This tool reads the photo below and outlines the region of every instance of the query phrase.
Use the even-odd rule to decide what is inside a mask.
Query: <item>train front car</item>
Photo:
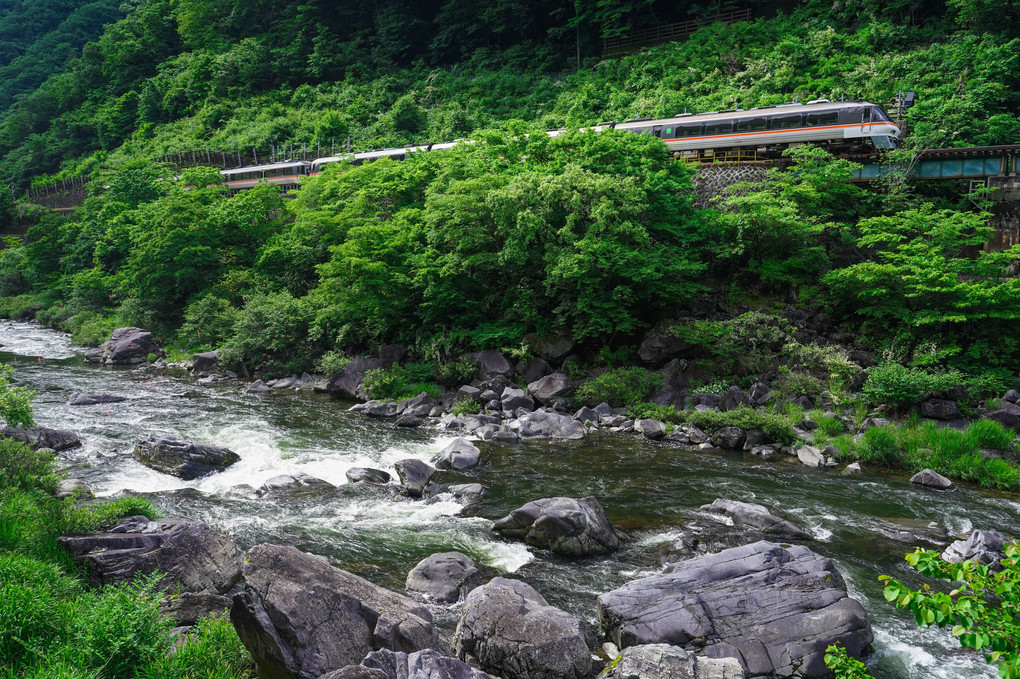
[[[820,100],[802,104],[792,104],[694,115],[686,114],[668,119],[648,120],[628,120],[616,128],[641,133],[648,133],[662,138],[678,157],[709,158],[735,150],[745,151],[748,159],[777,157],[791,144],[814,143],[829,147],[835,151],[865,151],[874,148],[890,148],[895,146],[901,132],[878,105],[867,102],[831,102]]]

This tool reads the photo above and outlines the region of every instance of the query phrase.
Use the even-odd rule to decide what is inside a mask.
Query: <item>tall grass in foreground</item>
[[[80,571],[57,543],[58,536],[110,526],[123,516],[141,514],[154,518],[160,514],[156,506],[144,499],[131,498],[83,504],[77,498],[57,499],[50,495],[57,480],[53,455],[31,451],[23,444],[0,438],[0,679],[128,679],[139,677],[166,679],[237,679],[253,675],[252,663],[228,620],[204,620],[174,655],[168,656],[172,642],[170,631],[175,622],[159,615],[162,593],[158,588],[159,574],[139,578],[131,583],[94,590],[87,586]]]
[[[1015,438],[1015,434],[999,423],[991,420],[981,420],[971,423],[962,431],[946,427],[939,427],[932,421],[919,422],[915,419],[899,427],[891,425],[869,429],[857,440],[845,435],[832,441],[839,451],[841,460],[856,460],[881,466],[899,466],[911,472],[929,468],[951,478],[978,483],[984,487],[1011,490],[1020,487],[1020,467],[1008,459],[1010,453],[1005,453]]]

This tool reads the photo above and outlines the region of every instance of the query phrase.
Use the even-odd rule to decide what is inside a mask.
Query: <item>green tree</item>
[[[11,385],[11,380],[13,373],[13,367],[9,365],[0,365],[0,418],[9,426],[15,426],[20,425],[31,426],[34,422],[32,403],[35,392],[25,387],[19,387]]]
[[[906,360],[911,360],[921,342],[936,342],[943,354],[959,362],[980,365],[1008,363],[1019,346],[1013,329],[1020,318],[1020,279],[1007,274],[1011,263],[1020,257],[1020,245],[998,253],[982,249],[992,235],[987,213],[938,209],[928,204],[892,215],[861,220],[859,245],[872,251],[872,259],[831,272],[824,279],[845,310],[859,315],[869,331],[895,336],[901,332],[907,342]]]

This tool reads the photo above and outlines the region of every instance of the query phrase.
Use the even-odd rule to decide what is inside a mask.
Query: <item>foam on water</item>
[[[36,360],[40,357],[44,359],[64,359],[71,358],[77,355],[72,346],[68,335],[58,333],[35,324],[16,321],[0,320],[0,352],[10,353],[20,357],[24,357]]]

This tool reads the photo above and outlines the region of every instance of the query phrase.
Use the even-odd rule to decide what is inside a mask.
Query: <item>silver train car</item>
[[[835,151],[854,152],[896,147],[901,136],[900,129],[880,106],[866,101],[815,101],[700,114],[681,114],[670,118],[654,119],[648,118],[602,123],[592,128],[596,130],[615,129],[656,136],[662,140],[678,159],[712,159],[735,149],[753,151],[755,158],[778,157],[788,146],[807,143],[823,145]],[[402,160],[412,153],[447,150],[458,143],[472,143],[469,139],[452,142],[387,149],[319,158],[313,161],[286,161],[271,164],[223,170],[224,183],[232,193],[253,187],[261,180],[276,184],[286,191],[297,188],[302,177],[318,175],[328,165],[345,161],[355,165],[384,158]],[[546,132],[554,138],[562,133],[563,129]]]

